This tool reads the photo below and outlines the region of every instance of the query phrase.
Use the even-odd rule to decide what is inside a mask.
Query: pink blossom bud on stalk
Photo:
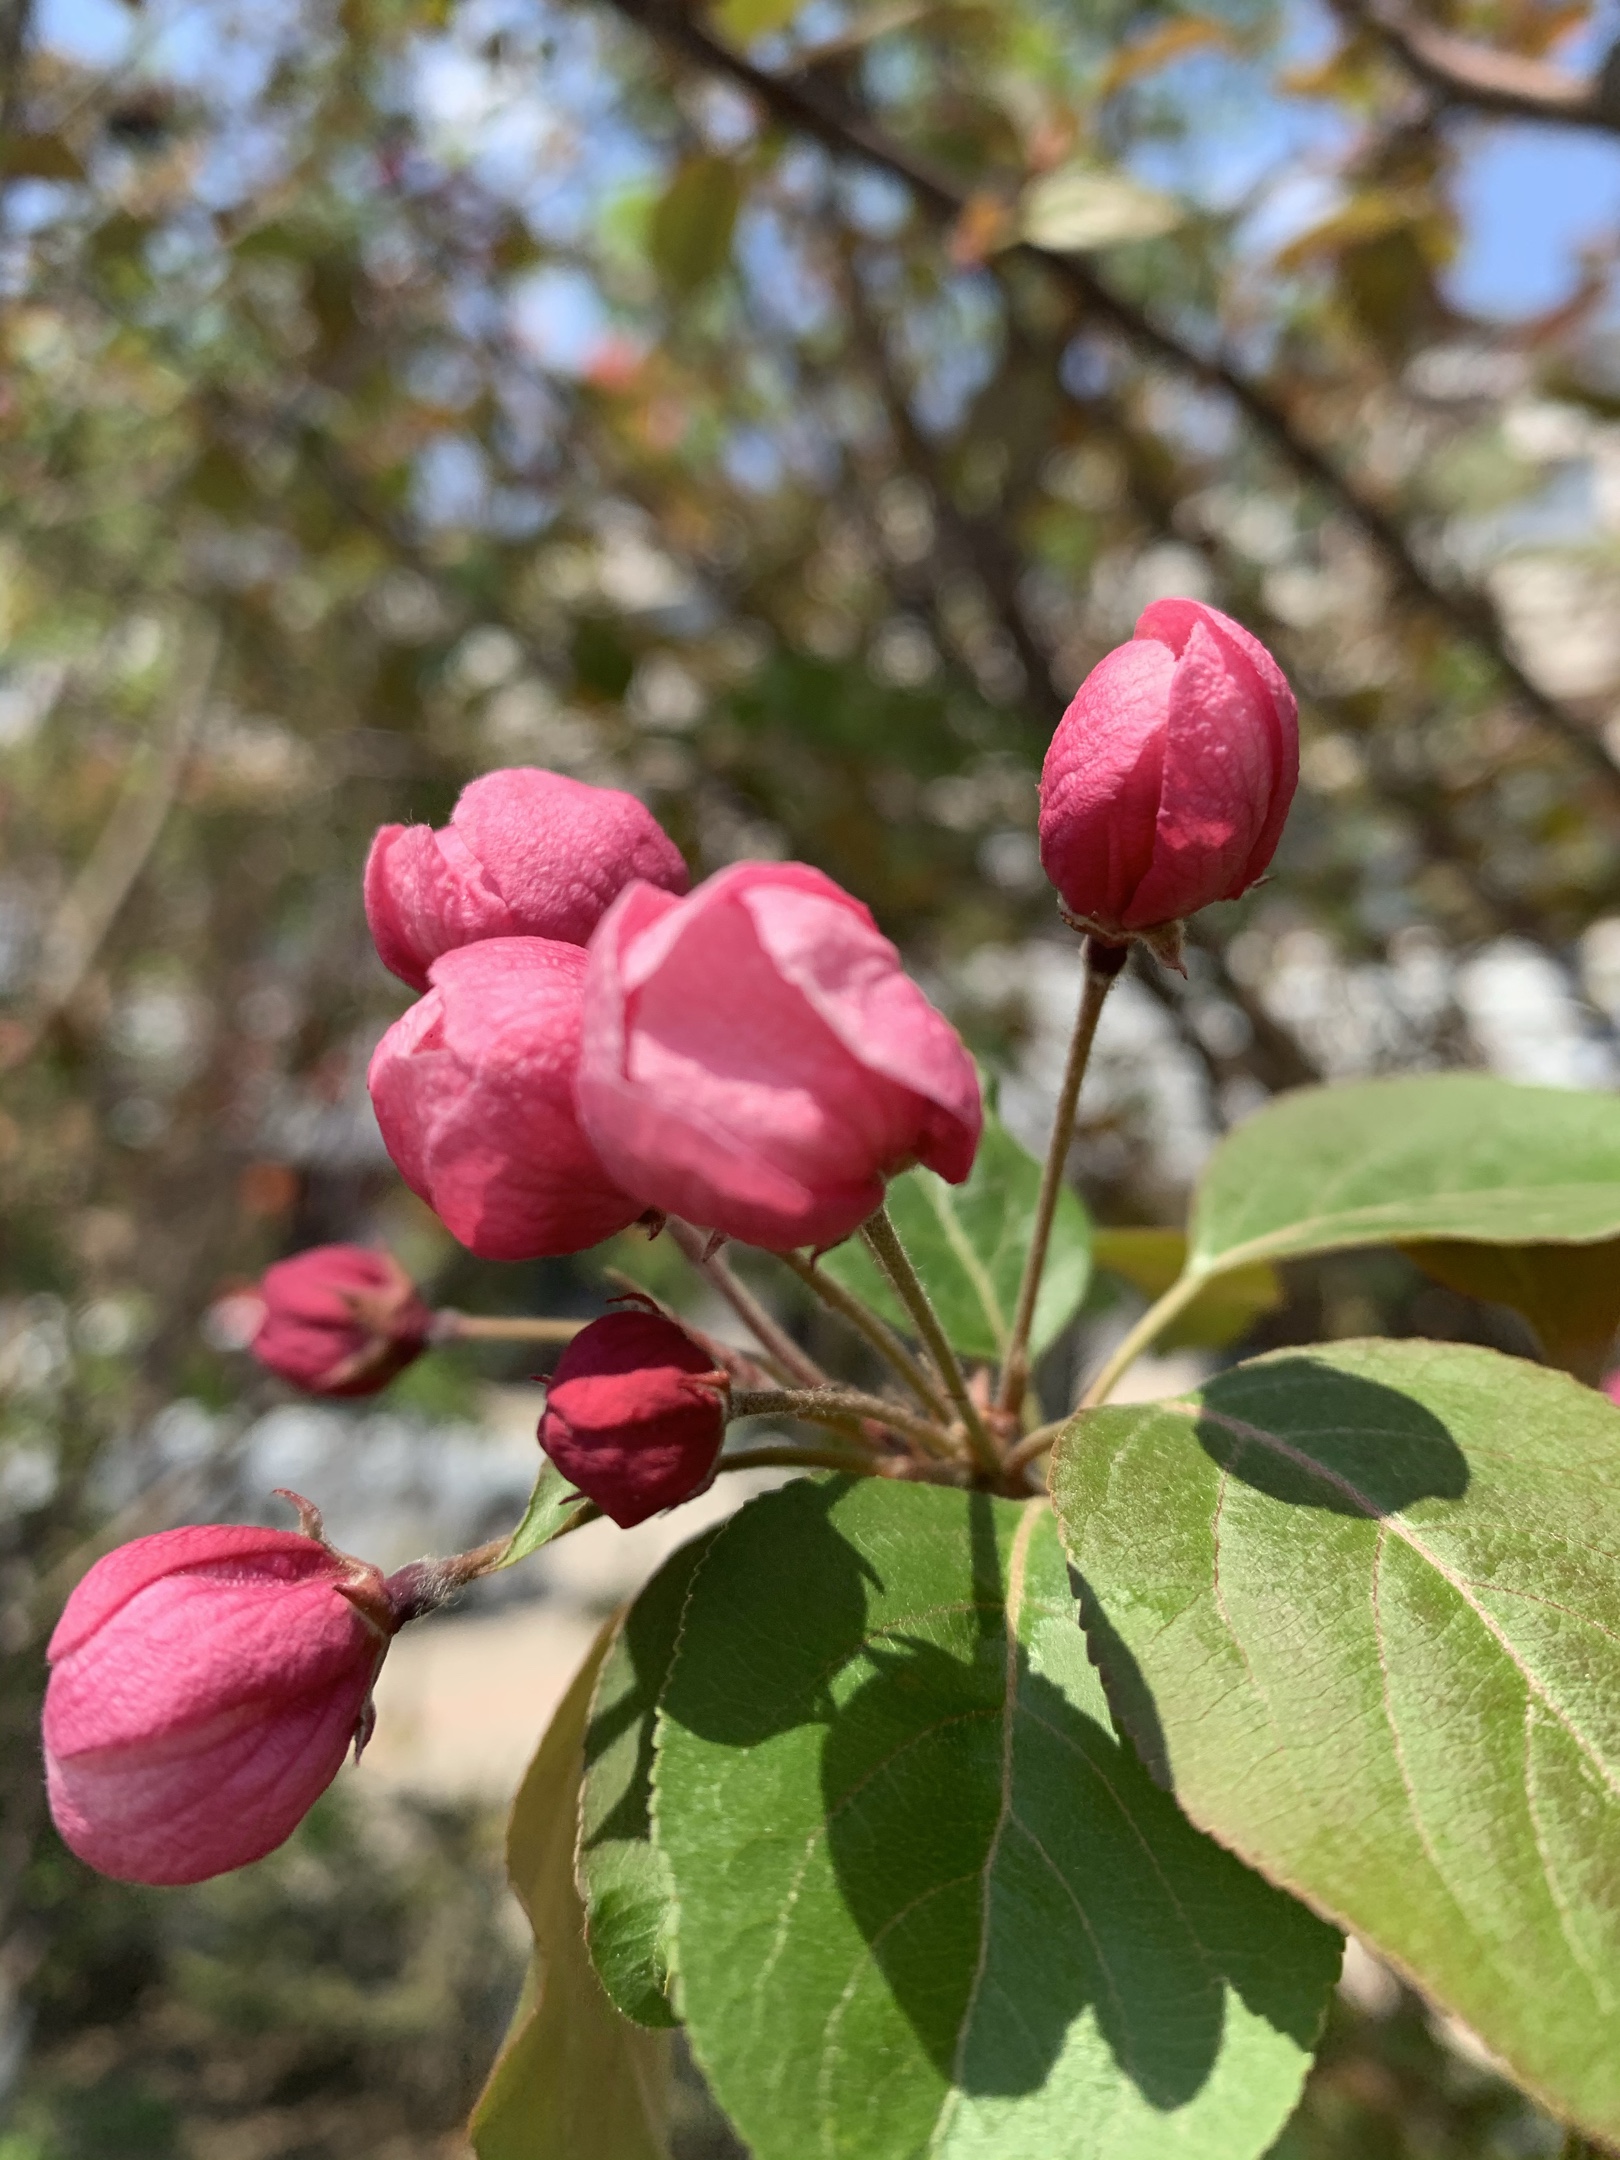
[[[428,1340],[432,1316],[399,1263],[385,1252],[346,1243],[312,1248],[268,1268],[259,1287],[264,1315],[249,1347],[258,1361],[296,1386],[315,1394],[353,1397],[377,1391],[420,1354]]]
[[[865,907],[820,873],[800,864],[742,863],[720,872],[681,901],[642,883],[625,891],[591,941],[578,1095],[582,1123],[613,1177],[647,1203],[717,1232],[775,1250],[839,1243],[882,1203],[885,1178],[919,1160],[953,1183],[968,1176],[983,1116],[975,1070],[957,1034],[905,974]]]
[[[430,969],[432,988],[387,1031],[372,1058],[367,1081],[385,1144],[406,1181],[468,1249],[485,1258],[513,1260],[581,1251],[618,1232],[645,1212],[647,1204],[616,1187],[580,1127],[572,1094],[579,1051],[585,953],[575,945],[528,937],[491,940],[444,954]]]
[[[1174,959],[1176,923],[1211,902],[1236,898],[1259,879],[1272,859],[1298,780],[1297,706],[1285,678],[1263,645],[1229,617],[1196,601],[1166,598],[1141,615],[1132,639],[1107,655],[1081,684],[1050,745],[1041,780],[1041,860],[1075,925],[1117,942],[1141,935]]]
[[[431,963],[442,954],[484,939],[528,936],[584,945],[605,909],[627,884],[638,878],[677,893],[687,890],[687,870],[677,849],[639,800],[622,791],[588,785],[553,772],[520,767],[488,773],[465,787],[446,827],[436,831],[424,824],[382,827],[373,842],[365,869],[365,908],[378,951],[387,967],[419,991],[427,989]]]
[[[141,1538],[99,1559],[75,1588],[52,1637],[43,1730],[49,1799],[57,1827],[72,1850],[101,1873],[151,1885],[193,1883],[254,1861],[282,1843],[334,1777],[352,1741],[358,1750],[369,1733],[371,1689],[390,1639],[408,1611],[377,1569],[336,1551],[317,1536],[242,1526],[195,1526]],[[301,1502],[308,1525],[319,1519]]]
[[[642,1310],[622,1310],[589,1324],[566,1349],[553,1373],[539,1430],[540,1444],[557,1468],[621,1527],[629,1527],[692,1496],[710,1481],[723,1439],[730,1381],[710,1352],[663,1314]]]

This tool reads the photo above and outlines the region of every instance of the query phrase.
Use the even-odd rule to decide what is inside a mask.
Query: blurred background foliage
[[[1191,591],[1235,612],[1273,645],[1302,693],[1305,781],[1271,882],[1198,928],[1186,984],[1145,969],[1112,1011],[1076,1161],[1103,1220],[1170,1224],[1210,1137],[1272,1090],[1318,1076],[1470,1062],[1551,1081],[1612,1085],[1620,998],[1620,120],[1610,8],[1564,0],[838,0],[0,0],[0,1855],[2,2160],[447,2154],[515,1990],[520,1954],[499,1902],[495,1828],[474,1812],[416,1807],[363,1830],[339,1795],[285,1853],[242,1878],[171,1896],[96,1884],[51,1840],[34,1743],[43,1642],[65,1590],[104,1544],[179,1518],[262,1507],[242,1457],[274,1396],[210,1330],[210,1306],[278,1254],[327,1236],[386,1236],[443,1299],[488,1310],[584,1309],[600,1287],[587,1268],[483,1268],[458,1255],[391,1177],[364,1104],[365,1057],[404,997],[369,950],[357,871],[377,822],[443,816],[471,774],[531,762],[642,793],[703,872],[744,855],[802,855],[858,890],[1007,1082],[1008,1113],[1037,1135],[1073,994],[1072,962],[1034,851],[1035,772],[1072,687],[1154,596]],[[1559,2137],[1392,1986],[1345,1998],[1287,2160],[1552,2153]],[[1304,1271],[1252,1340],[1427,1326],[1517,1344],[1510,1322],[1386,1257]],[[428,1432],[522,1362],[480,1351],[415,1369],[395,1399]],[[726,2150],[693,2090],[685,2152]]]

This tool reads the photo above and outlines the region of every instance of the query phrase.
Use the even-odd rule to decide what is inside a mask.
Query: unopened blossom
[[[638,878],[677,893],[686,891],[688,875],[681,855],[654,817],[635,796],[540,769],[515,767],[486,774],[465,787],[446,826],[436,830],[425,824],[384,826],[375,836],[365,869],[365,905],[378,953],[389,968],[419,991],[427,988],[431,963],[446,952],[486,939],[528,936],[584,945],[605,909],[625,886]]]
[[[682,901],[644,884],[629,888],[604,919],[591,944],[578,1094],[582,1121],[610,1174],[645,1202],[708,1229],[774,1250],[836,1244],[882,1204],[885,1178],[918,1161],[959,1183],[972,1167],[983,1113],[974,1066],[956,1032],[909,978],[865,907],[818,871],[799,864],[740,863],[715,875]]]
[[[614,1234],[644,1213],[649,1203],[618,1188],[580,1126],[574,1096],[586,954],[577,946],[537,937],[492,939],[445,954],[431,966],[431,988],[385,1034],[372,1058],[367,1081],[383,1138],[400,1174],[465,1246],[484,1258],[514,1260],[578,1252]]]
[[[626,1528],[690,1497],[710,1481],[723,1439],[729,1381],[708,1351],[675,1322],[655,1311],[619,1310],[589,1324],[566,1348],[551,1380],[539,1432],[541,1446],[559,1470],[619,1525]]]
[[[335,1551],[317,1536],[243,1526],[193,1526],[141,1538],[99,1559],[76,1587],[51,1638],[43,1736],[50,1806],[61,1836],[79,1857],[107,1876],[150,1884],[192,1883],[254,1861],[281,1843],[331,1782],[351,1745],[362,1745],[369,1729],[371,1688],[401,1612],[379,1570]]]
[[[1041,779],[1040,838],[1042,862],[1075,924],[1116,940],[1163,931],[1211,902],[1239,897],[1265,872],[1276,848],[1299,777],[1297,708],[1287,681],[1265,647],[1231,618],[1197,601],[1166,598],[1141,615],[1132,639],[1106,655],[1081,684],[1050,744]]]
[[[308,1249],[268,1268],[258,1289],[263,1315],[249,1347],[258,1361],[307,1393],[353,1397],[377,1391],[423,1351],[433,1318],[408,1275],[387,1252],[350,1244],[333,1244]]]

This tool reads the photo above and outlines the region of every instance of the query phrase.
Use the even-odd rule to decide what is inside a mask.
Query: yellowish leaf
[[[1174,200],[1119,171],[1070,163],[1042,176],[1025,187],[1017,208],[1022,236],[1036,246],[1063,251],[1086,251],[1159,236],[1182,222],[1183,210]]]
[[[575,1880],[575,1854],[585,1725],[595,1684],[615,1623],[602,1630],[543,1738],[515,1802],[508,1839],[508,1875],[534,1930],[535,1950],[525,1988],[508,2034],[473,2114],[469,2135],[479,2160],[668,2160],[669,2035],[640,2028],[619,2014],[600,1985],[585,1944],[585,1917]]]

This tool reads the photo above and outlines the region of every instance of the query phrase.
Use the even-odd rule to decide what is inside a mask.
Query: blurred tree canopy
[[[97,1542],[211,1506],[257,1394],[201,1332],[209,1301],[287,1247],[379,1225],[456,1293],[521,1304],[534,1280],[461,1262],[399,1193],[368,1120],[364,1059],[404,997],[369,951],[357,872],[376,823],[444,816],[465,779],[495,764],[536,763],[641,792],[703,872],[743,855],[803,855],[859,891],[989,1053],[1017,1050],[1046,992],[1011,956],[1061,934],[1034,850],[1035,772],[1068,694],[1152,597],[1190,591],[1234,612],[1273,645],[1302,694],[1305,782],[1271,883],[1198,929],[1189,982],[1144,974],[1215,1126],[1274,1088],[1326,1073],[1493,1059],[1530,1072],[1550,1026],[1568,1077],[1610,1080],[1620,992],[1620,367],[1613,232],[1549,255],[1516,308],[1470,300],[1480,162],[1518,141],[1551,204],[1566,142],[1620,174],[1620,89],[1584,0],[1210,0],[275,0],[2,0],[0,42],[0,1627],[5,1657],[0,2003],[61,1963],[61,1863],[45,1832],[33,1737],[43,1635]],[[1097,1161],[1107,1207],[1139,1218],[1174,1205],[1124,1102]],[[1521,1023],[1469,989],[1485,953],[1534,989]],[[213,1416],[207,1460],[174,1443],[175,1404]]]

